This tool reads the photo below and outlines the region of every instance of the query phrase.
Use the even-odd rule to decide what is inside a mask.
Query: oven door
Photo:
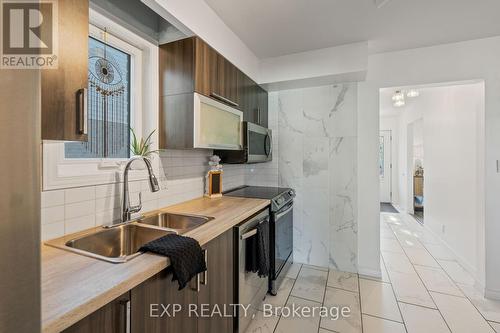
[[[246,130],[246,147],[248,155],[247,158],[247,163],[254,163],[270,161],[272,160],[272,131],[264,127],[252,123],[246,122]]]
[[[270,262],[274,267],[274,274],[273,279],[277,279],[279,275],[293,251],[293,201],[278,211],[274,213],[273,219],[274,239],[274,262]]]

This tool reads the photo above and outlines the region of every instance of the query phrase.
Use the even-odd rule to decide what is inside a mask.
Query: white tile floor
[[[330,270],[322,267],[294,264],[290,270],[276,297],[268,296],[265,302],[273,305],[290,308],[294,306],[348,306],[351,310],[349,318],[334,320],[330,318],[317,316],[310,318],[293,318],[278,314],[267,318],[260,310],[247,331],[253,333],[269,333],[273,332],[300,333],[316,332],[321,333],[467,333],[500,333],[500,301],[486,300],[473,286],[474,281],[468,272],[454,259],[453,255],[411,217],[407,215],[383,213],[381,217],[381,260],[382,278],[377,278]]]

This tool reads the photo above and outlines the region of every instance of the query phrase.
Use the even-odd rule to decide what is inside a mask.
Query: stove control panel
[[[295,190],[294,192],[293,188],[282,193],[277,197],[272,200],[273,208],[273,210],[277,210],[279,209],[292,200],[295,196]]]

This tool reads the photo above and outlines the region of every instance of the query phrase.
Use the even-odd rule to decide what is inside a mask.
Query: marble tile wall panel
[[[357,206],[356,202],[357,188],[357,123],[356,84],[340,84],[272,92],[269,96],[270,127],[273,128],[274,138],[277,145],[274,157],[277,162],[277,177],[279,186],[295,188],[297,194],[294,209],[294,259],[299,262],[313,265],[328,266],[335,269],[351,272],[357,272]]]

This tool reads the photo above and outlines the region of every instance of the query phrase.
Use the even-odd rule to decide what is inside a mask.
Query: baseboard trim
[[[485,298],[493,300],[500,300],[500,291],[496,290],[485,289],[484,292]]]
[[[368,268],[358,267],[358,274],[379,279],[382,277],[382,274],[380,269],[376,270],[377,269]]]
[[[484,290],[486,290],[483,282],[478,279],[477,275],[477,271],[473,265],[472,265],[455,251],[446,241],[442,239],[440,235],[435,232],[425,224],[420,224],[423,228],[429,232],[447,249],[452,253],[458,263],[471,275],[475,282],[476,286]],[[410,214],[406,214],[409,216],[418,223],[414,216]]]

